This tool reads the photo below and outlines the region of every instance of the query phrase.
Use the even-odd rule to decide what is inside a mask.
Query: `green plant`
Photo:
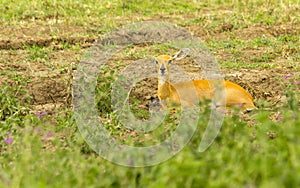
[[[95,90],[95,94],[96,98],[95,98],[99,112],[104,115],[112,112],[111,105],[111,87],[114,80],[114,73],[115,71],[110,69],[108,66],[103,66],[102,71],[98,78],[97,82],[97,86]]]
[[[21,76],[19,74],[12,78],[14,79],[16,85],[14,86],[4,85],[1,87],[0,96],[0,120],[3,121],[10,119],[21,117],[25,115],[29,112],[29,107],[30,97],[23,87],[24,87],[24,82],[25,82]]]

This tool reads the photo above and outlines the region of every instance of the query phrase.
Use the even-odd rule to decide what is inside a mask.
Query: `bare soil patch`
[[[86,30],[82,27],[77,26],[73,26],[62,24],[50,24],[46,25],[44,24],[23,25],[15,26],[4,26],[0,27],[0,49],[11,50],[24,49],[25,46],[31,46],[35,45],[43,47],[52,46],[55,48],[59,48],[58,43],[63,42],[70,43],[68,44],[74,45],[77,43],[87,44],[87,47],[97,39],[94,37],[87,36],[88,34]]]
[[[189,30],[197,36],[206,41],[210,40],[211,38],[218,39],[227,39],[228,37],[232,37],[237,38],[243,40],[250,40],[259,37],[263,36],[270,37],[276,37],[289,34],[290,35],[295,35],[299,34],[300,27],[300,23],[296,22],[292,24],[286,23],[285,23],[274,25],[258,24],[251,26],[243,28],[238,29],[234,29],[234,25],[224,23],[214,30],[207,30],[198,26],[192,26],[188,27]]]
[[[64,41],[73,44],[80,42],[84,43],[83,48],[91,45],[97,39],[94,37],[84,37],[72,36],[71,32],[83,32],[77,28],[59,26],[59,32],[66,32],[58,37],[51,37],[49,28],[17,28],[19,29],[9,28],[1,31],[0,35],[4,36],[11,32],[16,36],[13,38],[1,38],[0,45],[2,60],[0,66],[0,70],[5,73],[0,75],[0,85],[8,82],[14,83],[8,79],[6,72],[10,68],[14,70],[22,76],[32,80],[24,87],[32,97],[32,104],[35,108],[34,111],[53,111],[58,107],[71,105],[72,73],[73,75],[72,65],[66,68],[55,70],[51,70],[44,64],[40,62],[36,62],[24,63],[24,61],[17,61],[25,58],[23,47],[24,44],[31,45],[46,46],[56,46],[53,57],[63,59],[66,64],[77,63],[81,60],[76,58],[73,52],[67,53],[58,46],[59,41]],[[268,101],[272,104],[277,104],[284,101],[284,92],[286,87],[280,80],[284,75],[291,74],[295,77],[300,76],[293,67],[282,67],[271,69],[244,69],[236,70],[222,69],[225,78],[239,84],[251,93],[255,100],[264,100]],[[264,35],[269,36],[276,36],[284,34],[296,34],[300,29],[300,25],[290,25],[271,26],[259,25],[235,31],[229,26],[222,26],[220,30],[216,31],[209,31],[201,30],[195,27],[189,29],[202,39],[209,40],[212,34],[216,38],[223,38],[228,37],[228,33],[242,39],[249,39]],[[150,78],[143,81],[132,90],[131,96],[139,100],[141,108],[146,109],[151,99],[156,97],[157,82],[156,78]],[[189,60],[185,60],[178,63],[185,71],[189,73],[192,79],[202,79],[201,70]],[[2,51],[9,49],[14,49],[18,52],[13,52]],[[226,55],[219,51],[218,54],[221,58]],[[126,59],[125,64],[130,63],[131,59]],[[36,31],[41,31],[38,35],[33,34]],[[113,60],[123,60],[114,57]],[[248,54],[253,54],[250,49]],[[61,65],[56,66],[61,68]]]

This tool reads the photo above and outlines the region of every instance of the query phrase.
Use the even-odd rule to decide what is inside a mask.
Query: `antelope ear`
[[[189,48],[183,48],[179,50],[172,58],[172,60],[180,60],[184,58],[189,54],[190,50]]]

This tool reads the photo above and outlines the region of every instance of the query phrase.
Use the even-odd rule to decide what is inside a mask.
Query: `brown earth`
[[[34,107],[34,111],[44,111],[53,112],[56,108],[64,106],[71,106],[71,94],[74,65],[80,61],[81,57],[84,53],[84,48],[91,46],[96,39],[95,37],[84,36],[84,37],[73,35],[76,33],[86,32],[79,28],[59,25],[55,30],[60,34],[56,37],[51,36],[51,30],[44,26],[12,28],[8,28],[0,32],[1,39],[0,40],[1,57],[0,70],[0,85],[7,83],[14,85],[19,84],[14,80],[10,80],[6,72],[11,69],[23,77],[31,80],[24,87],[29,93],[32,98],[31,102]],[[279,65],[275,68],[261,69],[263,68],[253,69],[241,69],[237,70],[223,69],[224,76],[227,79],[241,85],[253,95],[255,101],[267,101],[271,104],[277,104],[283,102],[285,99],[284,93],[286,88],[285,83],[280,80],[286,75],[290,75],[287,81],[292,82],[299,78],[299,72],[295,71],[300,67],[293,67],[287,64],[287,57],[281,57],[281,59],[276,58],[271,60],[274,64]],[[263,35],[268,36],[276,36],[284,34],[296,34],[300,29],[299,24],[294,26],[282,25],[269,27],[264,25],[258,25],[242,29],[238,31],[233,30],[232,26],[224,25],[218,30],[214,31],[201,31],[194,27],[188,28],[198,37],[203,40],[208,41],[210,37],[219,38],[224,38],[230,35],[236,35],[236,38],[249,40]],[[132,91],[131,96],[141,101],[140,108],[147,108],[151,98],[156,97],[157,79],[153,78],[144,80],[140,87],[135,87]],[[49,63],[38,59],[32,60],[26,60],[30,54],[24,50],[24,45],[35,45],[53,48],[53,52],[49,53]],[[187,60],[179,62],[179,65],[194,78],[201,78],[200,69],[194,64]],[[62,41],[74,45],[81,42],[81,50],[75,52],[64,48],[59,45]],[[251,63],[251,54],[263,53],[265,49],[256,49],[255,53],[252,49],[245,49],[244,54],[248,54],[243,57],[246,63]],[[214,53],[219,63],[233,55],[222,51],[218,51]],[[127,65],[132,59],[126,59]],[[293,51],[290,55],[297,53]],[[118,61],[118,58],[113,59]]]

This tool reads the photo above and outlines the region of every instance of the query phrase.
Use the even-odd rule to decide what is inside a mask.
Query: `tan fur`
[[[170,83],[170,65],[171,61],[175,59],[174,56],[161,55],[156,58],[157,69],[158,73],[158,89],[157,94],[160,101],[162,105],[168,105],[166,106],[175,105],[179,105],[182,103],[189,105],[193,105],[204,99],[211,99],[214,95],[216,88],[219,84],[220,88],[223,84],[226,95],[224,103],[220,102],[220,106],[232,107],[233,106],[239,106],[246,110],[251,110],[255,108],[252,96],[244,89],[240,86],[236,84],[229,81],[211,80],[195,80],[187,82]]]

